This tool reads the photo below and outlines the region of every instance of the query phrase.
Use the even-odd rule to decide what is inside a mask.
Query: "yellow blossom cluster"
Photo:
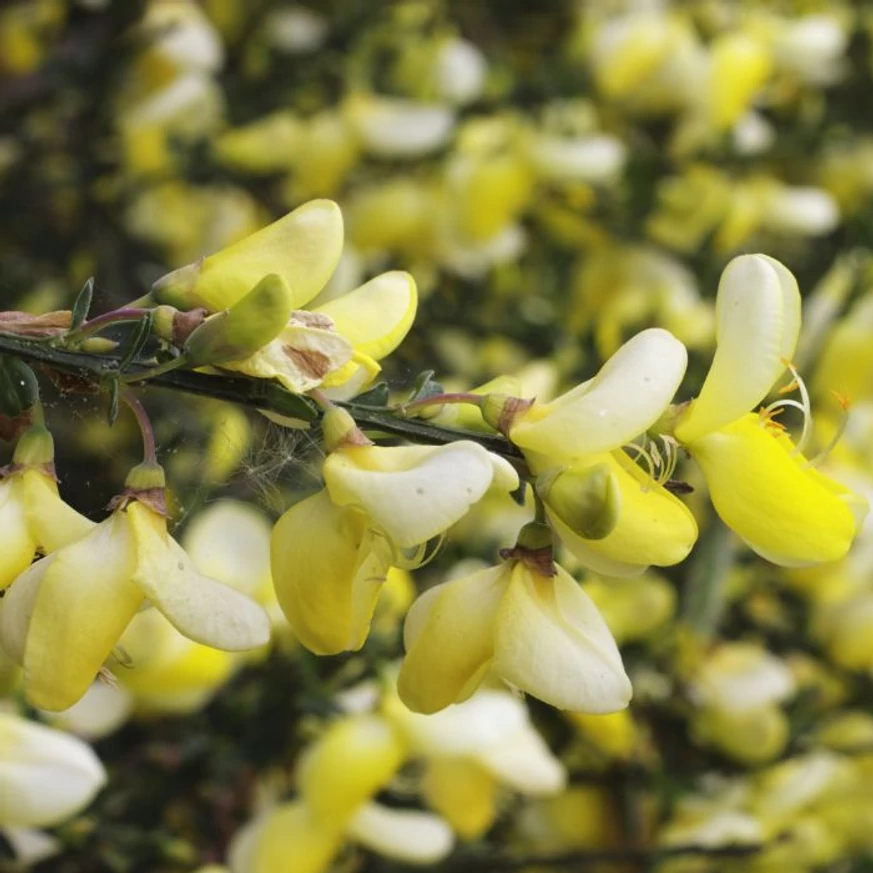
[[[863,873],[873,856],[870,779],[873,744],[873,540],[867,512],[873,488],[873,146],[861,114],[873,90],[873,14],[850,2],[561,2],[553,8],[414,0],[368,4],[225,0],[10,0],[0,17],[0,261],[0,438],[0,649],[0,852],[39,869],[244,873],[323,873],[351,869],[563,869],[603,862],[681,873]]]

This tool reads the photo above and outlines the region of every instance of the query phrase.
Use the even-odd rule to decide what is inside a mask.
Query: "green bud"
[[[14,418],[31,409],[38,403],[39,397],[38,383],[32,369],[18,359],[10,357],[0,356],[0,414],[8,418]]]
[[[555,514],[576,533],[585,539],[597,540],[606,537],[616,526],[621,512],[621,496],[617,479],[607,463],[600,463],[583,469],[565,468],[550,471],[538,477],[535,487],[538,494]]]
[[[89,337],[78,343],[78,347],[81,351],[94,354],[104,354],[115,350],[119,345],[119,343],[110,339],[103,337]]]
[[[24,467],[43,467],[54,463],[54,444],[52,436],[43,425],[33,425],[22,434],[17,443],[13,457],[14,464]]]
[[[164,488],[166,484],[164,469],[157,463],[143,462],[133,467],[129,472],[125,480],[125,489],[135,493],[151,491]]]
[[[481,415],[485,422],[499,432],[507,436],[516,417],[529,409],[535,401],[501,393],[492,392],[485,395],[480,406]]]
[[[249,357],[277,337],[286,326],[293,310],[293,295],[283,280],[275,273],[266,276],[244,297],[228,309],[208,318],[192,332],[184,347],[185,358],[194,365],[217,364]]]

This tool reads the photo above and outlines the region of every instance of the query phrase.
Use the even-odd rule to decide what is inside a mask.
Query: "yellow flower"
[[[758,764],[775,758],[783,751],[789,736],[788,720],[778,704],[793,695],[796,689],[794,679],[788,667],[780,660],[758,646],[750,643],[723,643],[704,663],[692,682],[692,693],[699,706],[692,716],[692,729],[698,739],[716,746],[727,755],[746,764]]]
[[[492,487],[508,492],[518,486],[517,476],[509,464],[472,442],[461,441],[447,445],[394,447],[352,446],[331,452],[324,464],[325,489],[291,507],[277,522],[272,539],[272,565],[277,598],[296,635],[307,648],[321,655],[359,649],[366,640],[379,592],[391,564],[407,563],[403,550],[415,550],[456,523]],[[334,410],[345,419],[348,414]]]
[[[270,621],[260,607],[244,595],[215,580],[198,573],[185,551],[168,535],[165,517],[135,498],[124,508],[119,508],[84,537],[38,561],[15,582],[3,602],[0,614],[0,638],[9,654],[24,667],[26,695],[35,706],[52,711],[65,709],[82,697],[129,623],[147,601],[158,608],[178,631],[199,643],[233,651],[252,649],[269,641]]]
[[[684,560],[697,538],[697,527],[688,508],[630,459],[621,447],[653,426],[662,415],[684,375],[687,356],[684,346],[667,331],[649,328],[625,343],[593,378],[548,403],[536,403],[513,418],[507,429],[509,438],[522,449],[532,471],[552,483],[558,474],[583,478],[599,467],[607,472],[611,484],[607,490],[609,507],[603,509],[615,521],[598,538],[569,520],[574,516],[556,488],[541,489],[550,522],[562,541],[585,566],[605,575],[619,576],[637,574],[650,564],[669,565]]]
[[[566,771],[534,728],[523,701],[507,691],[482,689],[469,700],[432,715],[411,712],[393,692],[383,702],[383,712],[399,730],[413,755],[424,758],[427,763],[421,788],[428,805],[447,820],[458,834],[466,839],[476,839],[488,829],[498,815],[498,792],[501,787],[529,796],[547,796],[560,792],[566,784]]]
[[[343,227],[339,208],[331,201],[315,199],[242,240],[202,260],[178,269],[156,282],[151,291],[157,300],[185,310],[201,306],[212,312],[226,310],[238,303],[270,274],[276,275],[290,292],[293,310],[285,328],[273,339],[245,359],[221,363],[222,368],[265,379],[275,378],[291,391],[301,393],[322,385],[338,396],[346,397],[359,391],[379,373],[378,361],[396,349],[412,325],[417,307],[417,289],[411,275],[397,271],[384,273],[342,296],[308,310],[300,309],[318,295],[336,268],[342,251]]]
[[[632,691],[614,640],[595,606],[576,581],[558,565],[553,577],[522,558],[438,585],[424,593],[410,609],[405,626],[406,656],[397,682],[402,701],[415,712],[432,713],[471,696],[490,670],[510,684],[560,709],[607,713],[626,707]]]
[[[377,852],[410,863],[426,864],[438,861],[448,853],[452,844],[451,832],[444,822],[435,816],[416,811],[387,808],[370,799],[392,779],[405,759],[406,749],[401,737],[388,721],[376,715],[358,715],[344,718],[334,723],[314,745],[304,753],[299,780],[300,796],[267,812],[246,825],[234,838],[229,851],[229,863],[232,873],[322,873],[349,839]]]
[[[866,501],[814,469],[781,427],[773,422],[770,414],[780,403],[757,415],[748,412],[760,403],[786,369],[794,353],[800,329],[800,295],[794,277],[781,263],[763,255],[745,255],[730,261],[722,276],[716,301],[717,349],[700,393],[680,415],[673,432],[703,469],[714,507],[722,519],[760,556],[783,566],[800,566],[839,559],[847,552],[866,512]]]
[[[49,553],[84,536],[94,527],[93,523],[70,507],[60,498],[56,480],[53,474],[53,443],[51,435],[43,427],[33,427],[20,438],[13,460],[0,483],[0,590],[7,588],[17,576],[27,569],[37,552]]]
[[[184,713],[201,709],[249,657],[238,652],[222,651],[191,640],[176,630],[159,610],[145,610],[136,615],[118,643],[128,662],[118,676],[121,687],[132,695],[138,711]],[[255,599],[266,607],[273,598],[269,564],[270,523],[262,514],[249,505],[230,500],[215,502],[197,515],[185,531],[182,544],[199,572]]]

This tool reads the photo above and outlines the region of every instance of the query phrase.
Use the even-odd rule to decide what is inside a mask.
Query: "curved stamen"
[[[848,398],[835,391],[832,391],[842,411],[842,416],[835,432],[831,439],[825,447],[811,459],[807,462],[807,466],[812,467],[816,466],[827,457],[840,441],[846,429],[848,422],[848,414],[850,404]]]

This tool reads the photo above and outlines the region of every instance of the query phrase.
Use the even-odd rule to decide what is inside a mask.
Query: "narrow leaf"
[[[381,381],[366,391],[354,397],[351,402],[355,405],[383,408],[388,406],[389,398],[389,390],[387,382]]]
[[[93,297],[94,283],[94,278],[90,277],[85,283],[83,287],[77,296],[72,309],[72,315],[69,330],[75,330],[84,323],[89,313]]]
[[[149,338],[152,326],[152,311],[148,315],[144,316],[135,326],[121,348],[120,353],[119,370],[124,371],[132,362],[136,360]]]

